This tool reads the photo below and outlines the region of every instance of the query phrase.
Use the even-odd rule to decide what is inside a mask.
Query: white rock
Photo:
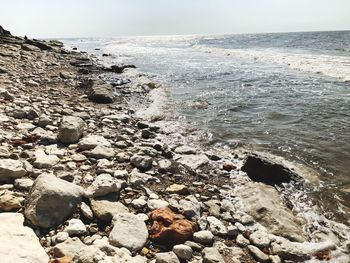
[[[209,224],[209,227],[211,231],[214,235],[219,235],[223,236],[227,235],[227,228],[220,220],[213,216],[209,216],[208,215],[207,220]]]
[[[104,196],[111,193],[115,193],[120,191],[121,187],[121,182],[118,180],[114,178],[109,174],[99,174],[95,179],[92,184],[88,187],[86,191],[86,195],[89,197],[95,197]]]
[[[49,258],[42,246],[40,245],[39,240],[32,229],[24,225],[24,218],[22,214],[16,213],[0,213],[0,259],[1,263],[45,263],[49,262]]]
[[[151,157],[147,156],[137,155],[135,155],[131,157],[130,162],[133,166],[141,170],[142,171],[146,171],[151,169],[152,168],[152,164],[153,160]]]
[[[195,170],[209,163],[209,160],[207,156],[203,154],[199,155],[195,155],[191,154],[192,155],[184,155],[177,161],[180,163],[189,167],[194,170]]]
[[[45,150],[37,150],[34,154],[35,156],[35,160],[33,164],[35,168],[50,168],[57,164],[60,160],[56,155],[48,155],[43,151]]]
[[[74,218],[68,221],[68,225],[65,229],[65,230],[69,235],[70,236],[78,235],[82,235],[86,233],[87,230],[86,227],[83,222],[79,219],[76,219]]]
[[[198,242],[202,244],[209,244],[213,242],[214,235],[209,231],[207,230],[202,230],[204,231],[199,231],[194,233],[193,237],[194,241]]]
[[[0,182],[5,182],[14,180],[14,179],[23,177],[27,172],[24,168],[22,162],[18,160],[8,159],[1,159],[0,162]]]
[[[97,146],[100,146],[111,147],[111,145],[109,141],[102,136],[98,135],[90,135],[88,136],[83,138],[79,141],[78,146],[80,149],[84,150],[88,150],[93,149]]]
[[[186,260],[189,260],[192,256],[193,251],[192,248],[186,245],[182,244],[178,245],[176,245],[173,247],[173,251],[177,256],[178,258]]]
[[[145,222],[136,215],[129,213],[122,213],[116,215],[113,219],[114,225],[109,237],[110,243],[115,246],[120,247],[124,247],[132,251],[137,251],[143,248],[147,242],[148,236],[148,231]]]
[[[220,253],[217,248],[213,247],[207,247],[202,250],[203,255],[203,263],[225,263],[224,259],[223,258],[220,254]]]
[[[92,218],[93,220],[93,213],[90,207],[84,202],[82,202],[81,205],[80,209],[81,209],[82,214],[87,218],[91,220]]]
[[[152,199],[147,202],[148,207],[152,210],[166,207],[170,204],[167,201],[155,199]]]
[[[158,253],[155,255],[156,263],[180,263],[179,259],[178,258],[174,252],[165,252],[161,253]]]

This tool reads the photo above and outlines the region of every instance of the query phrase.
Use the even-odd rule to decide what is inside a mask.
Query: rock
[[[129,181],[132,185],[136,186],[140,186],[145,184],[151,181],[155,181],[155,179],[153,176],[143,173],[138,172],[137,169],[134,169],[130,174]]]
[[[136,215],[129,213],[122,213],[116,215],[113,219],[114,225],[109,237],[109,240],[112,245],[119,247],[124,247],[132,251],[138,251],[142,249],[145,245],[147,241],[148,237],[148,231],[145,222]]]
[[[35,160],[33,164],[34,167],[36,168],[43,169],[50,168],[57,164],[61,160],[55,155],[48,155],[42,150],[37,150],[35,153]]]
[[[213,216],[209,216],[208,215],[207,220],[209,224],[210,231],[215,235],[226,236],[227,234],[227,228],[220,220]]]
[[[296,242],[292,242],[284,238],[279,238],[271,244],[273,254],[280,256],[283,260],[303,261],[310,258],[318,252],[323,251],[332,250],[337,249],[333,242],[327,241],[319,243],[303,242],[302,243]]]
[[[178,258],[174,252],[165,252],[161,253],[157,253],[155,256],[156,263],[180,263],[179,259]]]
[[[237,244],[242,247],[245,247],[249,245],[250,243],[250,241],[243,236],[244,235],[239,234],[236,239]]]
[[[60,232],[58,233],[57,234],[55,240],[58,244],[59,243],[63,242],[69,238],[69,234],[66,232]]]
[[[80,209],[81,209],[82,214],[87,218],[91,220],[93,219],[93,215],[94,216],[92,211],[90,207],[84,202],[82,202],[81,205]]]
[[[209,213],[214,216],[219,217],[221,215],[220,208],[220,207],[215,200],[211,200],[204,202],[204,203],[207,208]]]
[[[255,155],[249,155],[241,169],[243,171],[247,173],[247,174],[253,181],[260,182],[271,185],[284,183],[292,181],[296,181],[301,179],[297,174],[281,164],[273,162],[273,161],[263,157]]]
[[[197,150],[196,152],[196,149],[193,148],[188,146],[180,146],[174,149],[175,153],[182,154],[196,154]]]
[[[141,209],[146,206],[147,202],[143,199],[141,198],[137,198],[139,199],[134,199],[131,203],[133,207],[137,209]]]
[[[93,158],[98,159],[107,159],[109,160],[114,158],[115,154],[114,150],[111,148],[110,148],[103,146],[96,146],[94,149],[88,152],[86,152],[86,155]]]
[[[13,211],[18,211],[22,206],[23,201],[24,203],[24,198],[16,196],[14,193],[6,193],[0,196],[0,210],[8,212]]]
[[[185,185],[173,184],[171,185],[170,186],[166,188],[166,191],[172,194],[176,194],[187,195],[189,194],[189,190],[188,189]]]
[[[63,230],[69,234],[69,236],[80,235],[82,235],[86,233],[87,231],[86,227],[83,222],[79,219],[76,219],[74,218],[68,221],[68,226]]]
[[[0,35],[2,35],[11,36],[11,35],[10,31],[6,30],[1,26],[0,27]]]
[[[16,189],[24,191],[29,191],[33,184],[34,183],[32,179],[28,178],[19,178],[14,181],[14,185]]]
[[[191,247],[186,245],[180,244],[181,245],[176,245],[173,247],[173,251],[179,259],[188,260],[192,257],[192,255],[193,251]]]
[[[209,163],[209,160],[207,156],[203,154],[199,155],[195,155],[192,154],[188,155],[184,155],[177,161],[180,163],[186,166],[191,168],[191,169],[195,170]]]
[[[127,207],[126,207],[121,203],[116,201],[116,199],[110,197],[106,197],[104,198],[100,198],[92,199],[91,202],[91,208],[95,216],[101,220],[108,222],[110,222],[114,216],[120,213],[128,213],[129,211]]]
[[[248,245],[248,248],[250,252],[253,256],[254,258],[260,262],[268,262],[269,260],[269,256],[263,252],[258,248],[254,246],[250,245]]]
[[[107,83],[100,79],[95,79],[97,80],[90,80],[88,84],[88,98],[92,101],[98,103],[113,103],[114,99],[114,91],[113,86]]]
[[[135,155],[131,157],[130,162],[133,166],[141,170],[142,171],[147,171],[151,169],[152,168],[152,164],[153,160],[151,157],[147,156],[137,155]]]
[[[148,201],[147,204],[150,210],[158,209],[160,208],[164,208],[168,206],[170,204],[166,201],[157,199],[152,199]]]
[[[242,199],[246,212],[250,215],[254,217],[254,219],[264,226],[270,232],[277,235],[285,237],[293,241],[297,241],[301,242],[305,241],[302,230],[301,224],[295,216],[285,207],[281,201],[280,196],[277,190],[271,186],[265,185],[261,183],[252,183],[247,184],[239,190],[239,195]]]
[[[227,162],[223,164],[223,170],[230,172],[230,171],[235,169],[237,168],[235,164],[234,166],[234,164],[230,162]]]
[[[98,135],[90,135],[81,139],[78,144],[79,149],[85,150],[89,150],[93,149],[98,146],[111,147],[111,145],[109,141],[102,136]]]
[[[249,240],[255,245],[262,248],[267,247],[269,246],[271,241],[267,233],[258,230],[258,231],[253,232],[249,237]]]
[[[62,223],[74,212],[81,200],[84,191],[82,188],[76,185],[60,179],[51,174],[42,174],[36,179],[32,188],[27,198],[27,202],[25,210],[25,215],[34,225],[46,228],[52,227]]]
[[[69,116],[64,116],[60,125],[59,130],[58,139],[63,143],[68,144],[77,142],[82,136],[84,131],[85,126],[85,122],[79,117]]]
[[[0,213],[0,255],[1,263],[15,263],[13,262],[22,263],[45,263],[49,262],[49,258],[42,246],[40,245],[39,240],[32,229],[24,225],[24,218],[22,214],[18,213]]]
[[[14,180],[15,179],[23,177],[27,172],[24,168],[22,162],[18,160],[8,159],[1,159],[0,164],[0,182],[9,182]]]
[[[188,196],[187,199],[181,199],[179,202],[179,206],[183,211],[186,216],[190,218],[198,219],[200,218],[200,214],[201,208],[200,204],[197,199],[193,196]]]
[[[217,248],[213,247],[207,247],[202,250],[203,255],[203,263],[225,263],[224,259],[223,258],[220,254],[220,253]]]
[[[72,263],[71,259],[69,257],[65,256],[66,257],[57,258],[50,261],[50,263]]]
[[[95,179],[91,185],[87,188],[86,192],[86,196],[91,197],[99,197],[107,195],[111,193],[116,193],[120,191],[121,187],[121,182],[118,180],[114,178],[109,174],[99,174]]]
[[[214,236],[211,231],[205,230],[197,232],[196,231],[193,235],[193,237],[194,241],[198,242],[202,244],[211,244],[213,241]]]
[[[155,210],[151,212],[149,217],[152,224],[150,230],[150,238],[157,242],[162,242],[170,244],[175,244],[182,243],[192,238],[193,234],[197,229],[197,225],[193,222],[186,219],[181,214],[176,214],[168,208],[161,208]]]

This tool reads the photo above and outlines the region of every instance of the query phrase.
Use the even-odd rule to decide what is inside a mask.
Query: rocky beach
[[[80,50],[69,50],[59,41],[45,41],[12,36],[10,32],[0,27],[0,263],[69,263],[151,262],[155,263],[200,262],[206,263],[291,262],[350,262],[350,230],[348,226],[331,220],[319,214],[318,209],[307,196],[301,195],[296,201],[288,193],[314,181],[311,171],[282,161],[277,157],[211,146],[204,146],[192,135],[190,127],[163,117],[161,108],[155,101],[156,95],[165,92],[163,84],[138,71],[134,65],[122,65],[104,66]],[[305,202],[305,211],[294,205]]]

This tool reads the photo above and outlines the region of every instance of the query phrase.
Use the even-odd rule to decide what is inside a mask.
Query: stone
[[[227,234],[227,228],[220,220],[213,216],[209,216],[208,215],[207,220],[209,224],[209,228],[211,232],[215,235],[226,236]]]
[[[202,250],[203,255],[203,263],[225,263],[225,262],[223,258],[217,248],[213,247],[207,247]]]
[[[88,99],[96,103],[113,103],[114,99],[114,91],[113,86],[107,83],[100,79],[92,79],[94,80],[89,80],[88,86],[87,91],[88,89]]]
[[[27,203],[25,209],[25,215],[34,225],[46,228],[52,227],[63,223],[68,217],[72,215],[81,201],[84,192],[82,188],[76,185],[55,177],[53,174],[42,174],[36,179],[32,188],[27,198]]]
[[[175,153],[182,154],[196,154],[196,149],[193,148],[188,146],[180,146],[174,149]]]
[[[24,191],[29,191],[33,184],[34,183],[32,179],[28,178],[19,178],[14,181],[14,185],[16,189]]]
[[[241,198],[246,212],[273,234],[288,238],[292,241],[296,241],[301,242],[305,241],[302,230],[301,222],[293,215],[291,211],[286,208],[282,202],[279,193],[274,187],[260,183],[251,182],[246,184],[239,190],[238,194]]]
[[[114,158],[115,154],[115,151],[111,148],[110,148],[103,146],[96,146],[94,149],[88,152],[86,152],[86,155],[93,158],[98,159],[106,159],[110,160]]]
[[[102,136],[98,135],[88,135],[80,140],[78,144],[79,149],[85,150],[89,150],[93,149],[98,146],[111,147],[111,143],[106,139]]]
[[[236,239],[237,244],[241,247],[245,247],[249,245],[250,243],[251,242],[242,235],[243,234],[238,234],[237,238]]]
[[[49,257],[46,253],[44,249],[39,242],[39,240],[32,229],[24,225],[24,218],[22,214],[18,213],[0,213],[0,255],[1,263],[15,263],[13,262],[22,263],[45,263],[49,262]]]
[[[60,243],[63,242],[69,238],[69,234],[66,232],[61,232],[57,233],[57,234],[55,239],[56,243]]]
[[[269,246],[271,241],[267,233],[263,231],[258,230],[254,232],[249,236],[249,239],[254,245],[262,248],[267,247]]]
[[[145,245],[147,241],[148,237],[148,231],[145,222],[136,215],[129,213],[121,213],[114,216],[113,221],[114,225],[109,237],[109,240],[112,245],[119,247],[124,247],[128,249],[133,252],[141,250]]]
[[[268,262],[269,260],[269,256],[263,252],[258,248],[252,245],[248,245],[248,249],[255,259],[259,261],[260,262]]]
[[[221,215],[220,208],[220,207],[215,200],[211,200],[204,202],[204,203],[207,208],[209,213],[212,215],[217,217]]]
[[[84,131],[85,126],[85,122],[79,117],[69,116],[64,116],[60,125],[59,129],[58,138],[61,142],[65,144],[69,144],[77,142],[82,136]]]
[[[116,193],[120,191],[121,187],[121,182],[118,180],[114,178],[109,174],[101,174],[96,177],[91,185],[87,188],[86,192],[86,196],[91,197],[99,197],[107,195],[111,193]]]
[[[152,199],[148,201],[147,204],[150,210],[158,209],[160,208],[164,208],[168,206],[170,204],[166,201],[157,199]]]
[[[193,251],[191,247],[183,244],[178,244],[180,245],[176,245],[173,247],[173,251],[179,259],[188,260],[192,257]]]
[[[188,196],[187,199],[181,199],[179,202],[179,206],[183,211],[186,216],[190,218],[198,219],[200,218],[201,206],[197,199],[193,196]]]
[[[196,170],[201,167],[207,165],[209,162],[209,160],[207,156],[203,154],[199,155],[189,154],[191,155],[184,155],[177,161],[180,163],[194,170]]]
[[[285,183],[292,181],[297,181],[301,179],[301,177],[291,170],[283,165],[261,156],[255,155],[248,155],[244,164],[241,169],[243,171],[247,173],[247,174],[253,181],[260,182],[271,185]]]
[[[23,201],[24,203],[24,198],[16,196],[14,193],[9,192],[0,196],[0,210],[8,212],[13,211],[18,211],[22,206]]]
[[[202,244],[211,244],[213,241],[214,236],[211,231],[206,230],[202,230],[202,231],[195,232],[193,235],[193,238],[195,242],[198,242]]]
[[[68,221],[68,226],[63,230],[69,234],[69,236],[82,235],[86,233],[87,231],[86,227],[83,222],[79,219],[76,219],[74,218]]]
[[[137,209],[141,209],[146,206],[147,202],[147,201],[141,198],[137,198],[139,199],[134,199],[131,203],[132,206]]]
[[[90,207],[84,202],[82,202],[81,205],[80,209],[81,209],[82,214],[87,218],[91,220],[93,219],[94,215]]]
[[[180,262],[178,258],[174,252],[163,252],[161,253],[157,253],[155,256],[155,262],[158,263],[180,263]]]
[[[130,156],[127,153],[123,152],[119,152],[115,157],[117,161],[121,163],[128,162],[130,160]]]
[[[44,169],[50,168],[59,163],[60,159],[55,155],[48,155],[42,150],[37,150],[35,153],[35,160],[33,164],[33,165],[35,168]]]
[[[116,201],[116,199],[108,197],[109,198],[105,197],[106,198],[101,198],[91,199],[91,208],[95,216],[99,219],[108,222],[110,222],[114,216],[120,213],[128,213],[129,211],[127,207],[126,207],[121,203]]]
[[[138,172],[137,169],[132,169],[134,170],[130,173],[129,180],[130,183],[135,186],[139,186],[149,183],[147,182],[155,181],[155,179],[153,176],[143,173]]]
[[[170,209],[168,207],[164,208],[157,209],[151,212],[149,217],[151,222],[151,227],[149,231],[151,239],[157,242],[171,244],[177,244],[182,243],[192,238],[193,234],[198,228],[196,223],[188,220],[180,214],[176,214]]]
[[[170,186],[166,188],[166,191],[172,194],[188,195],[189,193],[189,192],[188,188],[184,185],[177,184],[174,184],[170,185]]]
[[[27,171],[25,170],[22,162],[18,160],[8,159],[1,159],[0,162],[0,182],[9,182],[14,180],[15,179],[20,178],[26,175]]]
[[[230,162],[227,162],[223,164],[223,170],[230,172],[230,171],[235,169],[237,168],[235,164],[234,166],[234,164]]]
[[[137,155],[135,155],[131,157],[130,162],[133,166],[141,170],[142,171],[147,171],[151,169],[152,168],[152,164],[153,160],[151,157],[147,156]]]

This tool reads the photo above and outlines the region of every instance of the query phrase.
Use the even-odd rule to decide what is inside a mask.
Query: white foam
[[[230,49],[210,47],[203,45],[195,45],[194,47],[199,50],[206,52],[216,52],[244,59],[251,59],[263,62],[267,62],[286,66],[297,70],[324,74],[324,75],[340,79],[342,81],[350,81],[350,57],[323,55],[306,54],[281,52],[272,50],[259,50],[237,49]]]

